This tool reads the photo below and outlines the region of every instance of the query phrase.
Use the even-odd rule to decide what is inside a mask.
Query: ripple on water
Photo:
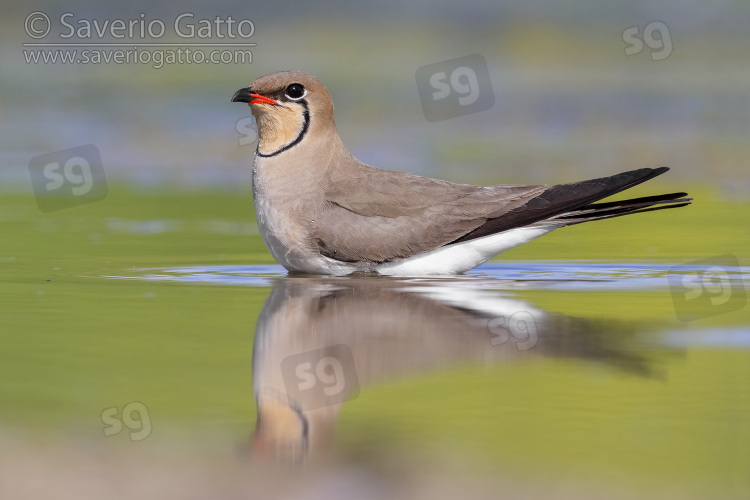
[[[722,266],[718,279],[715,266],[635,263],[618,263],[567,261],[508,261],[485,264],[463,275],[446,277],[403,278],[410,280],[448,282],[479,288],[508,289],[541,289],[586,291],[590,290],[613,291],[645,291],[668,290],[670,278],[688,281],[713,277],[730,286],[740,286],[745,281],[750,279],[750,273],[739,267]],[[278,265],[219,265],[215,266],[196,266],[165,268],[151,268],[134,270],[129,274],[106,276],[107,278],[179,282],[268,287],[273,280],[287,275],[286,269]]]

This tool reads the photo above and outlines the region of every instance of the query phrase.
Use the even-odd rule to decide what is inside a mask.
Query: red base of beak
[[[270,104],[274,105],[278,104],[274,100],[262,95],[258,94],[250,94],[253,99],[249,101],[249,104]]]

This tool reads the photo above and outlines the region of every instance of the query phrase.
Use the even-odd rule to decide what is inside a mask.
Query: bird
[[[669,167],[643,168],[596,179],[557,185],[500,185],[482,186],[449,182],[409,173],[380,169],[358,161],[342,142],[335,124],[333,99],[325,86],[314,76],[299,71],[282,71],[264,75],[234,93],[231,102],[247,103],[257,124],[258,140],[252,171],[254,208],[263,241],[276,261],[291,272],[338,276],[359,273],[398,276],[455,275],[471,270],[502,252],[528,242],[561,227],[637,213],[689,205],[693,199],[680,192],[608,202],[598,202],[667,172]]]

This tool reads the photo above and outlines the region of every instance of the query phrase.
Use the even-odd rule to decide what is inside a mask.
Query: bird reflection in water
[[[603,363],[617,369],[641,375],[651,375],[650,361],[631,346],[642,328],[640,324],[618,321],[585,319],[544,311],[522,300],[477,284],[471,280],[414,280],[363,277],[319,278],[291,276],[277,279],[259,317],[255,335],[253,354],[253,381],[258,415],[252,442],[253,454],[289,462],[298,463],[329,448],[341,405],[371,384],[438,371],[469,363],[490,363],[525,360],[542,356],[574,358]]]

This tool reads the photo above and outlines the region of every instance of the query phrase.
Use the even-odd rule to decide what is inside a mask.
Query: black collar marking
[[[303,124],[302,129],[298,135],[293,141],[273,152],[268,154],[259,153],[259,143],[256,149],[256,155],[262,157],[272,157],[281,153],[289,149],[299,143],[305,136],[309,128],[310,117],[308,105],[306,100],[295,101],[301,103],[304,109],[303,118]]]

